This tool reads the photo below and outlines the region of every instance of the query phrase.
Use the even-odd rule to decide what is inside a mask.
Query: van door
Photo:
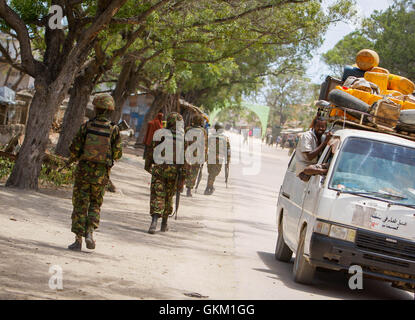
[[[296,176],[295,155],[295,151],[291,159],[281,190],[281,197],[283,204],[284,211],[283,228],[285,240],[289,246],[296,247],[296,229],[302,213],[303,201],[306,187],[308,183],[306,183]]]
[[[309,221],[308,217],[316,215],[316,209],[320,200],[320,193],[322,192],[324,183],[326,176],[316,175],[310,178],[309,182],[305,191],[305,196],[303,204],[302,213],[300,218],[297,222],[297,236],[299,236],[300,229],[301,227],[300,223],[305,220]],[[331,147],[327,146],[324,151],[318,162],[318,164],[326,163],[330,161],[331,153]]]

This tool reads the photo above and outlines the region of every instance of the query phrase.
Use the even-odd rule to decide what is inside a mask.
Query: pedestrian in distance
[[[109,180],[111,168],[113,167],[114,161],[119,160],[122,156],[121,138],[119,128],[115,124],[110,121],[111,115],[115,108],[114,100],[110,94],[100,94],[95,97],[93,101],[96,114],[94,118],[81,126],[77,134],[70,145],[70,158],[67,162],[67,165],[73,162],[79,161],[75,171],[75,178],[72,201],[73,202],[72,223],[71,231],[75,234],[75,242],[67,247],[71,250],[80,251],[82,248],[82,237],[85,237],[86,245],[88,249],[95,249],[95,241],[93,238],[93,232],[98,228],[100,219],[100,209],[102,204],[106,186]]]
[[[199,139],[195,142],[185,142],[188,143],[202,143],[204,144],[197,147],[193,154],[193,157],[199,160],[195,163],[187,165],[188,172],[186,176],[185,184],[187,191],[187,197],[192,197],[192,189],[195,187],[198,176],[199,175],[203,174],[199,171],[203,169],[203,164],[207,161],[208,151],[208,136],[206,131],[204,128],[204,119],[202,115],[198,114],[193,117],[191,126],[187,127],[185,132],[189,132],[189,130],[193,130],[193,133],[198,135],[203,136],[203,139]],[[199,157],[198,153],[197,155],[198,150],[202,150],[203,154]]]
[[[278,136],[276,139],[276,148],[278,148],[278,145],[281,144],[281,136]]]
[[[231,157],[231,149],[230,145],[229,138],[224,135],[224,127],[222,123],[218,122],[215,125],[216,134],[209,136],[208,163],[208,179],[207,186],[204,193],[206,195],[212,195],[215,189],[214,184],[216,177],[220,174],[222,167],[223,161],[229,172],[229,168]]]

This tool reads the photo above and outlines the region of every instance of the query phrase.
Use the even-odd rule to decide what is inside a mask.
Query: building
[[[137,136],[140,130],[144,120],[144,118],[154,100],[153,96],[149,94],[138,94],[140,93],[129,96],[126,100],[122,109],[122,115],[121,120],[125,120],[135,132]]]

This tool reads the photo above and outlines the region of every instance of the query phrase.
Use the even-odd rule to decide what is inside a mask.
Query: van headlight
[[[320,221],[317,221],[314,227],[314,232],[327,236],[338,239],[353,242],[355,241],[356,234],[356,230],[336,225],[332,225],[332,224]]]
[[[328,223],[323,222],[319,221],[318,220],[314,228],[314,232],[328,236],[330,231],[330,226],[332,226]]]
[[[351,229],[343,227],[338,226],[336,225],[332,225],[330,229],[329,235],[330,237],[343,240],[353,242],[355,241],[356,234],[356,230]]]

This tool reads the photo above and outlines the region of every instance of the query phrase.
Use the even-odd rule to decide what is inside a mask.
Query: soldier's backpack
[[[111,138],[115,126],[112,125],[110,121],[93,120],[88,122],[86,128],[86,136],[82,155],[80,160],[85,160],[93,162],[98,163],[106,164],[110,166],[112,165]]]

